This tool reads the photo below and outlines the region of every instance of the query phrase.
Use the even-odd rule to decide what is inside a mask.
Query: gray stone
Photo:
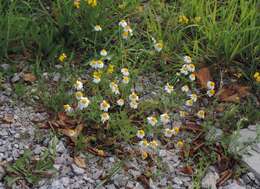
[[[139,183],[138,182],[134,188],[135,189],[144,189],[144,187]]]
[[[217,180],[219,177],[218,173],[216,172],[214,167],[209,167],[209,169],[208,169],[206,174],[202,180],[201,184],[202,186],[202,188],[206,189],[210,188],[213,189],[217,189],[216,184]]]
[[[96,169],[93,175],[92,174],[93,179],[97,179],[102,175],[103,171],[98,169]]]
[[[71,165],[73,166],[71,166],[74,173],[78,175],[84,174],[85,170],[81,168],[74,164]]]
[[[11,78],[11,82],[14,83],[20,80],[20,74],[15,73],[13,77]]]
[[[129,168],[128,173],[134,177],[135,179],[141,175],[141,172],[140,172],[136,170],[130,169]]]
[[[160,150],[159,152],[159,156],[162,157],[168,156],[167,155],[167,151],[165,150]]]
[[[257,133],[254,131],[247,129],[241,129],[239,133],[240,133],[240,136],[238,142],[243,143],[245,143],[255,140],[257,136]]]
[[[180,178],[176,177],[174,177],[173,180],[174,183],[180,186],[181,185],[183,184],[182,180]]]
[[[6,71],[10,68],[10,65],[8,64],[1,64],[1,68]]]
[[[61,181],[64,186],[68,186],[70,182],[70,178],[68,177],[65,177],[61,178]]]
[[[259,180],[260,178],[260,153],[257,152],[253,150],[249,150],[249,154],[244,154],[242,157],[243,162],[245,162],[245,163],[249,168],[255,175]]]
[[[222,188],[225,189],[247,189],[243,186],[239,185],[235,182],[234,182]]]
[[[110,184],[106,186],[106,189],[116,189],[115,185],[111,184]]]
[[[60,80],[61,76],[61,74],[59,73],[55,73],[53,79],[53,81],[58,82]]]
[[[56,147],[56,151],[59,153],[63,153],[66,149],[62,141],[60,141]]]

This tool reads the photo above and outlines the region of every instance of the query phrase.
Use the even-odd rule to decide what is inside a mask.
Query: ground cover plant
[[[48,122],[39,126],[44,129],[50,129],[59,136],[66,136],[70,142],[75,156],[84,151],[103,157],[118,153],[125,143],[131,145],[140,158],[152,162],[158,154],[160,146],[170,146],[180,153],[183,161],[188,164],[182,171],[193,176],[194,188],[200,188],[201,177],[209,165],[217,165],[222,175],[218,181],[217,186],[223,185],[227,179],[237,176],[239,160],[244,148],[236,148],[235,139],[240,129],[259,122],[260,115],[259,106],[260,82],[260,3],[256,0],[232,0],[228,1],[208,0],[191,0],[173,1],[153,0],[149,1],[127,0],[69,0],[39,1],[20,0],[8,1],[0,0],[0,26],[6,29],[0,30],[0,59],[9,66],[0,70],[0,89],[5,81],[10,80],[17,99],[21,99],[30,104],[40,106],[49,112],[51,118]],[[10,182],[10,175],[20,175],[13,171],[20,162],[28,159],[26,155],[13,165],[6,180]],[[25,176],[25,180],[34,186],[37,179]],[[221,136],[214,135],[218,129],[222,132]]]

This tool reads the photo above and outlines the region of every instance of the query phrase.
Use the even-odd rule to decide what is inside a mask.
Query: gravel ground
[[[39,130],[36,123],[44,122],[48,117],[46,113],[41,113],[37,112],[31,107],[26,106],[25,104],[16,100],[12,100],[6,93],[0,92],[0,155],[0,189],[7,188],[2,181],[6,173],[6,165],[13,162],[22,155],[25,149],[31,149],[35,157],[39,156],[43,150],[47,148],[51,139],[48,130]],[[124,166],[120,169],[100,188],[115,189],[119,188],[138,189],[145,188],[141,179],[143,174],[148,172],[153,175],[147,182],[150,188],[193,188],[191,177],[183,174],[178,171],[183,165],[179,158],[178,154],[176,150],[166,150],[162,148],[159,152],[159,160],[156,164],[152,166],[139,158],[134,158],[124,161]],[[84,154],[86,159],[86,168],[80,168],[74,162],[70,148],[67,146],[65,138],[61,138],[56,147],[57,153],[54,166],[57,170],[57,174],[51,178],[41,180],[38,185],[33,188],[45,189],[63,189],[67,188],[72,189],[76,188],[80,189],[95,188],[103,181],[102,178],[110,173],[110,172],[121,160],[114,156],[106,158],[102,158],[88,154]],[[253,173],[249,172],[238,181],[229,180],[223,189],[234,189],[245,188],[247,189],[260,188],[259,182]],[[210,172],[204,177],[204,181],[214,185],[214,177],[207,176]],[[16,189],[31,188],[25,185],[15,185],[12,187]]]

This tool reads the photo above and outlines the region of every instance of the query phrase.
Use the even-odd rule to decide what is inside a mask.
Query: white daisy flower
[[[159,43],[155,43],[154,46],[155,50],[158,52],[160,52],[163,48],[163,43],[161,42],[157,42]]]
[[[132,92],[129,96],[129,100],[132,101],[138,101],[139,100],[139,96],[134,92]]]
[[[191,57],[189,56],[184,56],[183,59],[185,63],[190,64],[192,61]]]
[[[165,125],[169,123],[170,122],[170,118],[168,114],[166,113],[162,114],[160,116],[160,121]]]
[[[210,89],[210,90],[215,88],[215,82],[211,81],[208,81],[207,84],[207,88]]]
[[[83,93],[81,91],[77,91],[75,94],[76,99],[79,100],[83,97]]]
[[[118,98],[117,103],[119,106],[123,106],[124,104],[124,100],[123,99],[119,99]]]
[[[191,94],[190,97],[193,102],[196,102],[198,98],[196,94]]]
[[[204,119],[205,117],[205,111],[203,110],[199,110],[197,113],[197,117],[201,119]]]
[[[125,20],[121,20],[119,23],[119,26],[123,27],[123,28],[127,26],[128,25],[126,21]]]
[[[145,136],[145,134],[144,130],[138,130],[136,135],[137,135],[138,138],[141,139]]]
[[[73,110],[70,105],[66,104],[65,106],[64,104],[64,111],[68,113],[71,113]]]
[[[78,90],[83,90],[83,83],[80,81],[78,79],[74,85],[75,89]]]
[[[105,112],[106,113],[102,113],[101,115],[101,119],[102,123],[104,123],[110,119],[110,118],[109,114]]]
[[[154,116],[151,116],[147,118],[147,120],[150,125],[155,126],[156,125],[158,121],[157,120]]]
[[[88,107],[88,106],[90,102],[88,98],[87,97],[82,97],[79,101],[78,103],[78,107],[81,111],[82,110]]]
[[[189,87],[186,85],[184,85],[181,89],[182,92],[187,92],[185,93],[189,92]]]
[[[166,128],[164,131],[164,136],[168,138],[171,138],[173,134],[173,130],[172,129]]]
[[[107,112],[110,107],[110,105],[107,101],[103,100],[100,104],[100,109],[103,111]]]
[[[136,101],[130,101],[130,107],[133,109],[137,109],[138,107],[138,102]]]
[[[96,25],[95,27],[94,25],[94,31],[98,32],[103,30],[102,29],[100,25]]]
[[[194,81],[196,78],[195,74],[193,73],[192,72],[189,76],[189,79],[192,81]]]
[[[123,76],[122,83],[127,84],[128,84],[130,80],[128,76]]]
[[[124,76],[129,76],[129,72],[127,68],[123,68],[122,67],[121,72]]]
[[[100,51],[100,55],[104,57],[107,56],[108,53],[107,52],[105,49],[103,49]]]
[[[173,91],[173,86],[168,83],[167,83],[165,87],[164,88],[165,91],[169,94],[171,94]]]

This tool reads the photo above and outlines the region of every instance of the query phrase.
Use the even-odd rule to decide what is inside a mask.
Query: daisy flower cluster
[[[191,89],[188,85],[184,85],[181,87],[181,91],[188,96],[188,99],[185,100],[184,106],[183,106],[185,110],[183,110],[179,111],[179,114],[182,119],[183,119],[188,116],[192,109],[196,109],[193,107],[195,102],[197,102],[199,98],[197,94],[197,92],[193,92],[192,87]],[[195,70],[196,68],[194,64],[192,64],[192,58],[189,56],[184,56],[183,59],[184,64],[183,65],[180,69],[180,72],[176,74],[185,76],[189,75],[189,78],[190,82],[194,82],[196,79]],[[215,94],[215,83],[211,81],[208,81],[207,84],[207,94],[210,98],[211,97]],[[195,113],[196,117],[200,119],[204,119],[206,114],[205,113],[205,112],[202,107],[202,109],[200,109]],[[197,91],[199,90],[195,90],[193,91]]]
[[[124,20],[121,20],[118,25],[122,28],[122,38],[126,40],[130,37],[133,36],[133,31],[129,24]]]
[[[161,131],[164,137],[168,139],[170,139],[174,136],[176,136],[179,132],[179,125],[172,123],[172,121],[168,113],[166,112],[157,117],[154,115],[147,117],[147,130],[152,131],[156,127],[162,127]],[[154,150],[156,150],[159,144],[158,140],[154,139],[151,140],[151,135],[153,135],[153,134],[148,132],[147,135],[143,129],[139,129],[136,134],[137,138],[140,140],[139,145],[141,148],[142,157],[145,159],[149,153],[153,151]],[[182,141],[178,141],[176,144],[176,147],[181,147],[181,142],[183,145]],[[149,128],[150,126],[150,130]]]
[[[192,60],[190,56],[184,56],[183,59],[184,63],[180,70],[180,73],[186,76],[186,75],[190,75],[189,76],[190,81],[195,81],[196,77],[194,71],[195,73],[195,66],[196,65],[192,64]]]

